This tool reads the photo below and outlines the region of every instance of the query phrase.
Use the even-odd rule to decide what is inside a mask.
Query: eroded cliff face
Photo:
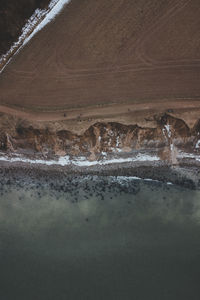
[[[155,127],[141,127],[136,124],[132,125],[126,125],[115,122],[97,122],[92,125],[81,135],[76,134],[65,129],[54,131],[47,128],[35,128],[27,122],[21,122],[18,120],[10,120],[10,126],[8,130],[8,123],[0,129],[0,150],[9,153],[18,153],[32,155],[39,154],[47,158],[56,155],[60,156],[69,155],[75,156],[84,155],[91,159],[95,159],[97,155],[106,152],[130,152],[134,150],[154,149],[159,152],[161,159],[175,159],[177,148],[178,149],[191,152],[198,152],[200,147],[200,120],[198,120],[192,129],[182,120],[167,114],[154,116]]]

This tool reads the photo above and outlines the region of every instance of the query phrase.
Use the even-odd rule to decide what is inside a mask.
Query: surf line
[[[31,159],[23,157],[12,157],[2,156],[0,157],[0,161],[4,161],[10,163],[19,162],[33,164],[53,165],[57,165],[64,166],[73,165],[81,167],[87,167],[99,165],[118,164],[120,164],[130,162],[140,162],[151,161],[151,162],[161,160],[156,156],[155,156],[144,154],[139,154],[133,157],[123,158],[121,158],[105,159],[92,161],[87,160],[85,157],[77,157],[76,159],[72,159],[71,160],[69,156],[58,157],[60,158],[57,160],[32,159]]]
[[[22,29],[22,32],[17,41],[11,47],[6,54],[2,55],[0,58],[0,65],[2,65],[2,67],[0,71],[0,75],[6,67],[10,62],[15,55],[29,42],[32,38],[57,16],[63,9],[65,5],[69,3],[72,0],[51,0],[49,4],[47,9],[36,9],[32,16],[30,17]]]

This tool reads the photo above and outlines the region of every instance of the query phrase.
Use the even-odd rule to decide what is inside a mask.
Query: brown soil
[[[37,34],[11,62],[0,76],[0,104],[13,107],[44,111],[60,111],[53,114],[33,113],[35,120],[64,119],[63,112],[67,115],[66,119],[76,119],[76,126],[79,126],[81,117],[78,109],[82,107],[81,112],[85,118],[112,118],[124,119],[127,123],[134,117],[128,109],[135,111],[147,109],[154,111],[172,108],[186,110],[192,105],[193,114],[195,107],[199,108],[200,92],[200,40],[199,36],[200,16],[199,0],[153,0],[149,1],[103,0],[72,0],[70,4],[66,6],[60,15],[43,30]],[[9,111],[15,114],[17,111]],[[5,111],[5,107],[0,109]]]
[[[19,110],[18,109],[0,105],[0,111],[5,114],[10,115],[23,120],[28,120],[37,127],[47,126],[53,130],[66,129],[74,132],[77,134],[82,134],[88,127],[97,122],[119,122],[123,124],[134,124],[136,123],[140,126],[146,127],[150,126],[154,127],[154,115],[162,114],[169,111],[174,117],[182,118],[191,129],[199,118],[200,112],[200,102],[191,100],[171,102],[170,104],[166,101],[162,102],[126,104],[116,104],[83,108],[56,111],[52,112],[47,111],[41,112],[42,111],[35,112],[23,109]],[[2,123],[1,118],[0,120],[0,126]]]

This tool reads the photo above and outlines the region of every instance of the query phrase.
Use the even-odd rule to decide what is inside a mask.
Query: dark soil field
[[[13,59],[0,76],[0,105],[12,106],[16,108],[35,109],[51,111],[108,104],[139,103],[168,102],[185,101],[189,103],[194,100],[200,100],[200,6],[198,0],[136,0],[132,1],[122,0],[72,0],[55,20],[49,24],[32,39]],[[114,110],[112,105],[112,114]]]

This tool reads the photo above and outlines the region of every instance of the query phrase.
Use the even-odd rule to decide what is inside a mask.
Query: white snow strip
[[[54,165],[58,165],[62,166],[73,165],[83,167],[88,167],[98,165],[118,164],[123,163],[130,162],[134,162],[155,161],[159,161],[159,159],[157,156],[153,156],[141,154],[138,154],[137,156],[129,158],[116,158],[108,160],[104,159],[99,161],[89,161],[84,158],[85,157],[80,157],[76,159],[72,160],[70,160],[69,156],[61,157],[57,160],[42,160],[36,159],[36,160],[19,157],[11,157],[13,158],[5,157],[0,157],[0,161],[4,161],[12,163],[15,162],[21,162],[33,164]]]
[[[51,0],[49,4],[47,9],[36,9],[32,16],[29,18],[27,22],[22,29],[22,33],[18,39],[18,41],[14,43],[11,47],[8,52],[0,57],[0,64],[4,64],[3,68],[0,71],[1,74],[5,68],[9,63],[14,55],[16,55],[33,37],[35,35],[57,16],[62,10],[64,6],[70,2],[72,0]]]

